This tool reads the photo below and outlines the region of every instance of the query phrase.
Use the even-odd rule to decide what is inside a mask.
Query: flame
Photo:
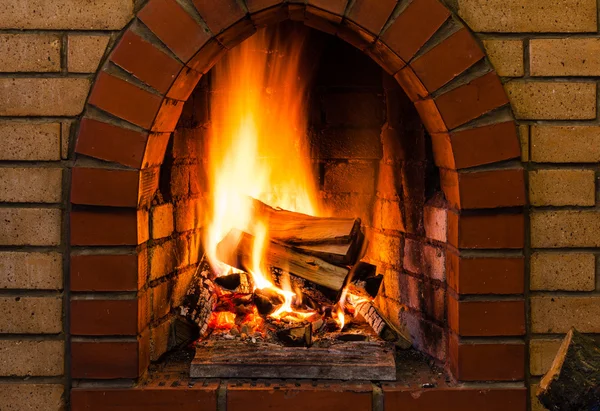
[[[220,312],[213,312],[209,321],[209,327],[214,329],[225,330],[229,330],[234,327],[235,323],[235,319],[236,317],[235,313],[227,311],[222,311]]]
[[[303,37],[296,32],[292,34],[265,28],[229,52],[212,70],[211,123],[207,152],[208,160],[206,166],[212,198],[204,243],[206,254],[218,276],[231,272],[231,267],[218,260],[216,254],[217,246],[233,228],[254,234],[251,276],[257,289],[271,288],[283,296],[286,302],[272,315],[277,317],[292,311],[294,293],[291,289],[279,288],[274,285],[262,262],[266,246],[269,240],[267,221],[257,221],[252,211],[252,196],[272,206],[313,215],[318,215],[317,192],[310,162],[309,148],[307,143],[306,76],[303,77],[300,65],[303,47]],[[236,244],[231,244],[232,251]]]
[[[332,318],[337,322],[340,327],[340,330],[343,330],[345,323],[345,315],[344,311],[346,299],[348,294],[348,290],[346,286],[342,291],[338,302],[335,306],[336,310],[332,312]]]

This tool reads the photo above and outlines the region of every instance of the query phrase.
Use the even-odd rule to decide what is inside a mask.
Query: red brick
[[[137,335],[145,326],[143,319],[145,318],[142,311],[145,307],[143,297],[138,298],[117,300],[99,299],[91,299],[71,300],[70,306],[71,306],[70,314],[71,326],[70,331],[72,335],[98,336],[107,335]]]
[[[409,66],[408,66],[401,69],[394,77],[403,89],[407,96],[414,102],[426,98],[429,94],[427,90],[419,78]]]
[[[523,257],[483,257],[473,258],[461,257],[453,253],[448,252],[446,261],[447,265],[446,269],[449,287],[459,294],[522,294],[524,291],[524,279],[525,263]]]
[[[260,386],[253,387],[248,384],[238,386],[228,383],[227,392],[227,411],[249,411],[269,409],[273,410],[304,411],[311,408],[329,410],[362,411],[371,409],[372,388],[370,384],[334,384],[327,388],[316,387],[306,383],[301,383],[299,387],[279,388]]]
[[[308,5],[312,5],[328,11],[335,14],[339,15],[343,15],[349,0],[308,0]]]
[[[138,273],[138,260],[139,258],[137,254],[116,255],[71,255],[70,280],[71,291],[137,291],[143,280]]]
[[[368,55],[386,71],[391,75],[395,75],[397,73],[407,64],[398,56],[384,43],[378,40],[364,51]]]
[[[354,21],[368,30],[373,34],[378,35],[390,16],[396,5],[397,1],[395,0],[379,0],[375,2],[368,0],[356,0],[354,4],[351,8],[347,17]]]
[[[211,382],[206,386],[201,383],[196,383],[191,386],[189,384],[174,386],[170,384],[164,387],[99,388],[75,388],[71,390],[71,411],[118,411],[122,410],[133,411],[167,411],[176,409],[178,411],[216,411],[218,382]]]
[[[273,7],[255,12],[250,8],[250,4],[257,4],[261,2],[260,0],[258,1],[246,1],[251,13],[251,17],[252,21],[257,28],[265,27],[271,25],[275,25],[284,21],[288,20],[288,10],[287,6]],[[268,2],[281,3],[281,0],[263,0],[262,2],[266,3]]]
[[[207,73],[226,51],[227,51],[220,43],[213,39],[206,44],[203,48],[199,50],[193,58],[188,62],[188,66],[193,69],[203,74]]]
[[[525,235],[524,230],[524,218],[523,214],[470,215],[461,215],[459,219],[454,213],[449,213],[449,228],[448,233],[449,243],[457,248],[476,249],[516,249],[523,248]]]
[[[144,154],[143,162],[142,166],[145,168],[149,168],[154,166],[158,166],[162,165],[163,160],[170,137],[171,133],[151,133],[148,138],[148,143],[146,147],[146,151]]]
[[[244,17],[245,13],[236,0],[223,0],[216,2],[213,0],[193,0],[193,3],[196,8],[213,33],[218,33],[243,17]]]
[[[405,61],[409,61],[417,52],[431,37],[447,19],[450,15],[449,10],[437,0],[413,0],[383,34],[382,39]]]
[[[524,172],[522,168],[516,169],[502,169],[489,171],[467,172],[459,172],[441,169],[441,184],[445,195],[451,206],[457,209],[478,209],[520,206],[525,205],[526,199],[524,177]]]
[[[89,98],[88,102],[93,105],[116,116],[146,129],[150,128],[161,104],[162,98],[159,96],[151,93],[121,79],[113,76],[105,72],[101,72],[98,76]]]
[[[438,108],[446,124],[447,128],[451,130],[499,107],[508,104],[508,99],[498,76],[493,71],[483,76],[473,80],[469,83],[456,88],[437,97],[435,101]]]
[[[351,21],[352,20],[343,19],[342,24],[339,25],[336,35],[340,38],[358,49],[363,51],[369,47],[376,39],[376,37],[366,30],[357,24]]]
[[[450,357],[450,368],[453,374],[458,380],[465,381],[508,381],[523,380],[525,372],[525,345],[523,342],[501,343],[487,343],[483,342],[475,343],[461,343],[456,335],[450,337],[449,345]]]
[[[164,94],[168,91],[175,78],[184,65],[159,49],[152,44],[146,41],[130,30],[127,30],[110,55],[110,60],[137,78]]]
[[[195,88],[201,78],[202,74],[188,67],[184,67],[179,73],[177,77],[165,97],[169,98],[182,101],[187,101],[187,100]]]
[[[384,411],[510,411],[527,411],[527,391],[525,387],[517,388],[498,388],[494,387],[488,388],[432,388],[421,389],[407,388],[403,386],[395,386],[385,383],[383,387],[384,397]]]
[[[307,6],[305,14],[304,24],[319,31],[327,33],[331,35],[335,35],[342,20],[341,16],[337,14],[334,14],[312,6]]]
[[[115,170],[96,168],[73,167],[72,171],[71,202],[74,204],[97,205],[119,207],[129,207],[133,208],[137,207],[138,203],[139,171],[129,170]]]
[[[448,296],[448,326],[457,334],[463,336],[519,336],[525,334],[525,306],[523,300],[513,301],[458,301],[452,296]]]
[[[285,1],[283,0],[246,0],[246,4],[250,13],[254,13],[270,7],[276,5],[281,4]]]
[[[437,105],[432,99],[428,98],[429,99],[420,100],[414,102],[415,107],[423,123],[427,130],[430,134],[444,132],[448,130],[445,122],[441,115]]]
[[[217,35],[216,38],[220,43],[228,49],[232,49],[233,48],[243,41],[248,38],[256,32],[256,29],[251,20],[245,19],[240,21],[226,30]]]
[[[162,103],[150,130],[155,133],[170,133],[174,131],[182,112],[185,101],[182,101],[165,98]]]
[[[138,378],[149,364],[149,344],[148,335],[144,334],[135,341],[71,341],[71,378],[92,379]]]
[[[465,27],[464,27],[418,58],[411,63],[412,68],[429,91],[433,92],[461,74],[468,68],[484,57],[484,54],[478,44],[470,33]]]
[[[174,0],[150,0],[138,14],[138,18],[163,42],[167,45],[168,48],[184,62],[187,62],[208,40],[211,36]]]
[[[111,210],[110,212],[92,211],[71,211],[71,245],[136,245],[143,242],[143,235],[138,240],[137,214],[135,210]]]
[[[432,135],[434,157],[436,165],[444,168],[459,169],[497,162],[520,157],[520,145],[514,121],[503,122],[446,134],[436,134]]]
[[[139,169],[141,166],[147,139],[148,137],[147,133],[128,129],[89,118],[83,118],[80,123],[75,152],[85,155],[103,160],[114,162]]]

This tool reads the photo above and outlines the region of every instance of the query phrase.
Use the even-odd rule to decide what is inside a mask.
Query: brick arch
[[[464,257],[462,250],[518,250],[524,247],[524,220],[522,209],[526,202],[523,171],[520,166],[492,167],[496,163],[518,158],[521,152],[515,124],[502,108],[509,105],[499,77],[487,62],[479,43],[439,0],[414,0],[401,10],[393,0],[356,0],[350,7],[347,0],[308,0],[306,4],[287,4],[280,0],[245,0],[246,10],[235,0],[195,0],[185,8],[174,0],[150,0],[140,11],[115,46],[95,80],[78,133],[75,152],[80,155],[72,172],[70,225],[71,249],[96,246],[136,247],[137,252],[108,257],[72,254],[71,267],[98,274],[103,267],[141,278],[147,269],[142,245],[149,239],[147,208],[158,185],[159,170],[168,141],[186,101],[200,79],[225,52],[253,34],[258,28],[288,19],[302,21],[308,26],[335,35],[365,52],[397,80],[415,106],[432,138],[435,164],[440,167],[442,188],[452,208],[447,214],[445,238],[451,252],[447,260],[447,282],[451,291],[445,304],[451,332],[447,361],[455,376],[463,380],[520,380],[524,378],[524,345],[519,343],[505,345],[482,339],[471,345],[465,337],[499,337],[523,335],[525,326],[523,294],[523,257],[482,256]],[[100,330],[90,331],[71,320],[72,335],[137,335],[133,350],[136,360],[119,377],[138,377],[148,362],[145,350],[144,295],[139,293],[126,324],[114,318],[91,319],[105,324]],[[73,343],[73,378],[97,378],[86,362],[85,372],[78,368],[78,355],[89,357],[89,346]],[[129,285],[96,285],[95,291],[138,291],[132,278]],[[493,294],[512,295],[514,299],[485,301],[462,297]],[[490,364],[473,369],[467,364],[485,357]],[[91,167],[84,165],[83,156],[104,161]],[[71,304],[82,310],[81,306],[98,302],[77,300]],[[497,360],[509,357],[513,360],[508,364]]]

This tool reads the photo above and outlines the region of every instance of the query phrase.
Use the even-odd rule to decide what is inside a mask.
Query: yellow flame
[[[207,149],[208,160],[206,167],[212,199],[204,244],[206,253],[217,274],[230,273],[230,267],[218,260],[216,254],[217,246],[233,228],[251,233],[254,237],[251,273],[257,288],[273,288],[285,298],[285,303],[274,315],[292,311],[293,290],[277,289],[261,263],[268,240],[268,228],[264,221],[255,221],[250,196],[273,206],[312,215],[318,214],[317,192],[310,162],[310,155],[307,140],[306,79],[300,67],[304,38],[296,33],[283,35],[280,31],[264,29],[229,52],[212,70],[210,115],[211,123]]]

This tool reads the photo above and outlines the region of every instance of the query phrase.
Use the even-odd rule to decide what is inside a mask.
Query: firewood
[[[168,344],[168,350],[179,347],[186,346],[199,338],[199,334],[198,326],[194,323],[191,323],[187,318],[180,316],[176,316],[172,324],[172,327]]]
[[[180,315],[186,318],[197,325],[199,329],[199,334],[202,338],[208,331],[208,325],[217,297],[216,288],[211,279],[214,277],[212,270],[207,260],[203,257],[199,264],[197,269],[191,280],[187,291],[179,308]]]
[[[578,332],[573,327],[567,334],[555,358],[551,368],[542,379],[536,395],[542,404],[551,411],[573,411],[596,410],[600,409],[600,345],[594,340]]]
[[[254,291],[253,299],[254,303],[258,311],[261,315],[268,315],[275,311],[276,309],[284,303],[284,298],[279,294],[272,290],[268,289],[258,289]]]
[[[346,244],[300,244],[296,246],[297,250],[305,254],[314,256],[322,259],[330,263],[338,265],[352,265],[356,262],[357,256],[364,238],[363,234],[359,232],[359,235],[352,241]]]
[[[233,291],[241,293],[250,293],[252,288],[251,281],[248,274],[244,272],[240,273],[233,273],[228,275],[215,278],[214,283],[226,290]]]
[[[303,254],[286,245],[271,240],[266,246],[263,262],[266,266],[276,268],[333,290],[338,291],[343,287],[349,269],[333,265],[316,257]],[[223,262],[231,266],[247,271],[252,268],[252,256],[254,237],[248,233],[232,230],[217,247],[217,257]],[[231,249],[230,245],[238,241],[233,255],[226,251]]]
[[[360,219],[329,217],[317,217],[271,207],[255,199],[252,199],[254,220],[264,222],[268,225],[270,238],[283,243],[299,245],[318,244],[349,244],[355,242],[359,236],[361,223]]]
[[[370,325],[377,335],[385,341],[392,342],[402,349],[407,349],[411,347],[410,341],[400,334],[400,332],[388,321],[385,318],[373,304],[372,302],[363,300],[357,303],[353,303],[349,300],[350,305],[354,308],[354,317],[363,317],[366,322]]]
[[[384,276],[380,274],[376,274],[377,268],[375,265],[361,261],[359,261],[351,268],[346,280],[347,286],[349,288],[349,292],[354,295],[364,297],[368,299],[372,299],[376,297],[379,291]]]
[[[312,345],[312,327],[311,323],[307,323],[299,326],[295,325],[278,329],[275,331],[278,339],[285,345],[288,346],[300,347],[304,346],[309,347]]]

